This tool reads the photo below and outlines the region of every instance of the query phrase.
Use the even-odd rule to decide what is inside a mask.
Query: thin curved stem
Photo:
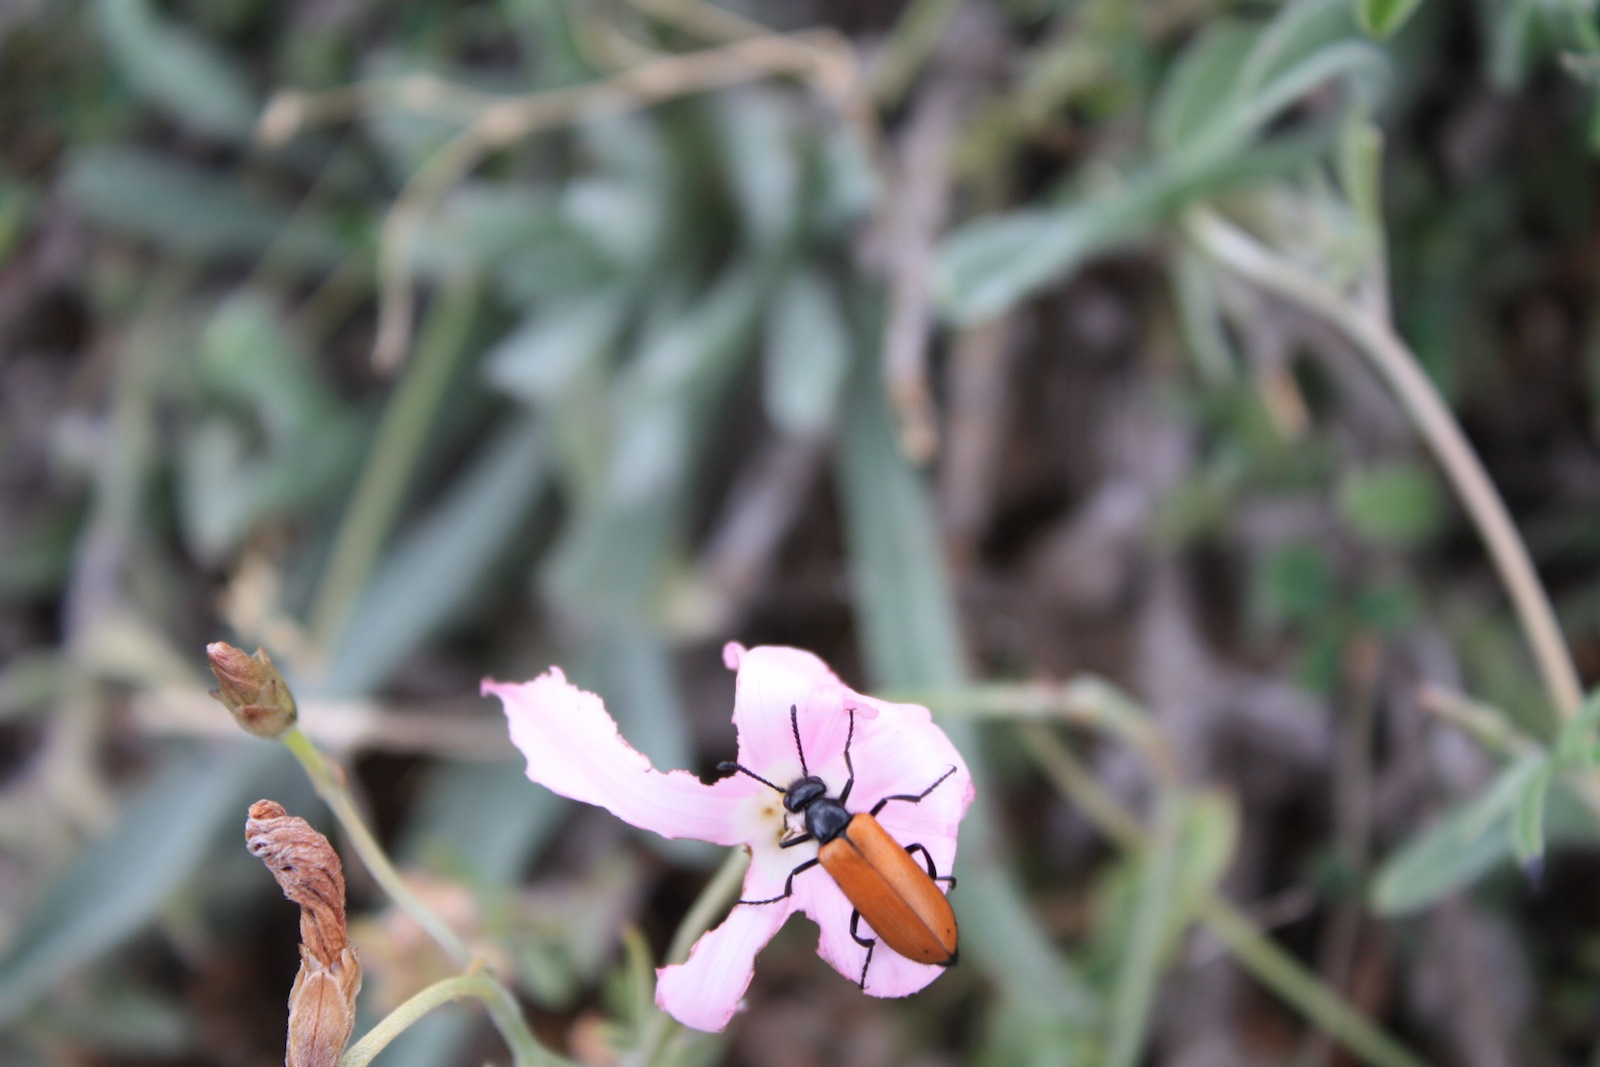
[[[848,100],[842,88],[841,61],[829,35],[767,35],[743,39],[728,45],[655,60],[596,82],[518,97],[503,98],[485,107],[467,126],[438,149],[407,182],[383,226],[379,260],[379,325],[373,353],[374,366],[388,370],[401,363],[409,343],[415,298],[409,279],[411,253],[424,222],[442,197],[491,154],[539,131],[636,111],[668,99],[781,74],[810,76],[827,95]]]
[[[698,897],[680,924],[669,947],[666,960],[669,965],[685,961],[693,945],[712,925],[716,918],[726,912],[737,895],[749,862],[749,856],[742,848],[730,851],[728,857]],[[664,1012],[657,1010],[648,1019],[640,1034],[638,1043],[632,1054],[622,1061],[628,1067],[646,1067],[656,1061],[669,1038],[681,1024]]]
[[[1207,209],[1194,209],[1184,223],[1189,234],[1201,251],[1245,280],[1322,317],[1342,332],[1385,378],[1434,453],[1477,528],[1512,601],[1530,645],[1546,692],[1561,722],[1572,720],[1584,701],[1579,677],[1547,594],[1501,498],[1447,405],[1386,316],[1374,315]]]
[[[1256,928],[1243,912],[1209,889],[1199,894],[1192,915],[1226,946],[1235,959],[1260,982],[1361,1059],[1375,1067],[1423,1067],[1422,1061]],[[1151,834],[1110,792],[1103,788],[1063,743],[1039,723],[1024,727],[1028,750],[1056,787],[1110,839],[1126,852],[1139,853],[1150,847]]]
[[[279,737],[301,764],[319,796],[329,805],[355,850],[375,880],[395,904],[408,913],[444,950],[455,962],[464,967],[470,966],[476,958],[468,946],[430,909],[412,891],[365,824],[340,773],[336,772],[308,736],[298,727],[293,727]]]
[[[510,1049],[515,1067],[572,1067],[571,1062],[545,1049],[526,1026],[515,1000],[499,983],[483,974],[468,974],[438,981],[411,997],[375,1026],[340,1058],[339,1067],[365,1067],[397,1037],[427,1013],[452,1001],[468,998],[480,1000]]]

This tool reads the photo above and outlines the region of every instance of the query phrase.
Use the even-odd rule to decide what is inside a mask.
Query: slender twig
[[[378,333],[372,360],[378,368],[391,369],[400,363],[409,345],[415,296],[409,278],[412,252],[424,222],[441,199],[488,156],[539,131],[630,113],[669,99],[777,75],[809,75],[824,83],[833,75],[821,51],[794,48],[792,38],[773,35],[742,40],[726,46],[658,59],[593,83],[519,97],[502,98],[482,108],[473,120],[429,157],[405,185],[384,223],[379,258],[380,293]]]
[[[1137,702],[1108,681],[1092,674],[1082,674],[1062,683],[1042,681],[985,683],[925,692],[913,690],[889,695],[891,699],[923,704],[941,715],[1028,720],[1048,720],[1098,730],[1129,744],[1142,757],[1159,783],[1172,784],[1182,777],[1179,761],[1169,742]]]
[[[1456,726],[1469,734],[1487,749],[1513,757],[1520,757],[1540,751],[1538,743],[1521,731],[1500,710],[1434,683],[1425,683],[1419,691],[1418,700],[1422,708],[1442,720]]]
[[[1504,504],[1448,406],[1386,316],[1377,315],[1354,302],[1208,209],[1196,208],[1184,220],[1188,235],[1205,254],[1246,280],[1329,321],[1361,351],[1389,384],[1435,455],[1479,531],[1511,599],[1530,644],[1549,699],[1562,722],[1573,718],[1583,702],[1578,674],[1544,588]]]
[[[419,899],[400,874],[361,817],[341,772],[329,764],[321,752],[298,727],[292,727],[280,736],[281,740],[301,764],[316,791],[333,812],[357,853],[375,880],[397,906],[409,914],[428,935],[433,938],[457,964],[467,968],[475,961],[475,955],[453,930]]]
[[[516,1002],[500,983],[481,973],[453,977],[434,983],[408,999],[376,1025],[340,1058],[339,1067],[365,1067],[397,1037],[422,1017],[436,1008],[456,1000],[474,998],[480,1000],[510,1049],[515,1067],[572,1067],[571,1062],[541,1046],[527,1026]]]

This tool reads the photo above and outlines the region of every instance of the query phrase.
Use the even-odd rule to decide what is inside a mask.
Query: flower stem
[[[711,926],[715,918],[725,912],[736,897],[749,863],[749,855],[742,849],[734,849],[693,904],[675,933],[666,957],[667,964],[677,964],[686,960],[694,944]],[[656,1062],[667,1042],[681,1024],[664,1012],[656,1010],[648,1019],[641,1031],[639,1040],[632,1054],[621,1061],[626,1067],[645,1067]]]
[[[467,967],[473,963],[474,955],[461,939],[418,898],[406,883],[361,818],[341,772],[336,771],[306,734],[297,726],[284,732],[280,738],[301,764],[319,796],[327,803],[370,873],[395,904],[407,912],[460,966]]]
[[[1246,280],[1325,319],[1347,337],[1387,381],[1440,463],[1480,534],[1508,592],[1529,641],[1549,698],[1561,722],[1572,720],[1583,703],[1580,680],[1546,592],[1504,504],[1453,415],[1386,315],[1373,314],[1207,209],[1195,209],[1185,221],[1188,234],[1205,254]]]
[[[338,1067],[365,1067],[397,1037],[428,1012],[451,1001],[471,997],[480,1000],[510,1049],[515,1067],[572,1067],[571,1062],[542,1047],[527,1027],[516,1002],[502,985],[485,974],[475,973],[444,979],[422,990],[403,1003],[373,1028],[341,1057]]]
[[[666,962],[670,964],[681,963],[686,960],[693,945],[712,925],[715,918],[725,913],[735,898],[749,864],[749,854],[742,849],[732,849],[729,855],[691,907],[676,932],[668,950]]]

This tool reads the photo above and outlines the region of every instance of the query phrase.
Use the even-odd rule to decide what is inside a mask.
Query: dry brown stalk
[[[354,1026],[356,996],[361,984],[360,962],[348,938],[345,910],[345,887],[340,860],[328,840],[301,818],[290,816],[279,803],[263,799],[250,806],[245,835],[250,852],[265,862],[288,898],[300,906],[301,966],[290,994],[285,1067],[336,1067]]]

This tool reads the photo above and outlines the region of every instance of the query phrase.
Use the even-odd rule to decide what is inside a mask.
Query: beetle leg
[[[737,904],[761,905],[779,902],[791,896],[793,879],[796,875],[820,864],[820,859],[814,858],[802,863],[793,868],[786,879],[784,892],[778,896],[762,900],[738,900]]]
[[[797,836],[781,840],[779,844],[779,848],[786,848],[814,840],[813,834],[806,832]]]
[[[920,794],[913,795],[909,794],[887,796],[880,800],[871,810],[870,814],[875,817],[884,806],[892,801],[905,801],[913,803],[917,803],[926,797],[945,780],[955,773],[956,768],[952,765],[944,774]]]
[[[859,981],[859,986],[864,992],[867,973],[877,940],[862,937],[858,930],[858,925],[862,917],[859,909],[853,910],[849,930],[852,938],[859,944],[867,948],[867,953]]]
[[[854,708],[848,709],[849,717],[849,726],[846,743],[844,749],[844,757],[849,777],[838,798],[841,805],[847,802],[854,784],[855,778],[850,753],[851,743],[853,739],[854,721]]]
[[[955,889],[956,881],[954,876],[942,876],[938,874],[933,858],[925,846],[919,843],[915,843],[904,847],[907,854],[914,855],[920,851],[923,855],[927,872],[931,880],[948,882],[951,889]]]

